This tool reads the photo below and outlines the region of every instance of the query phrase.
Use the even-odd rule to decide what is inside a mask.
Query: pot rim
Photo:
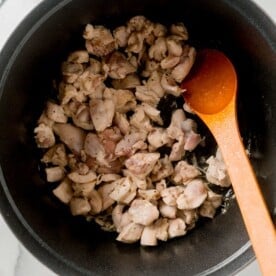
[[[91,272],[76,265],[57,253],[33,231],[31,226],[26,221],[17,207],[10,193],[0,163],[0,211],[4,219],[12,231],[22,244],[35,256],[43,263],[55,272],[70,275],[74,275],[78,273],[91,276]],[[35,31],[47,20],[54,14],[73,0],[64,0],[58,3],[54,0],[47,1],[43,1],[29,13],[17,27],[6,42],[0,54],[0,100],[1,100],[4,85],[10,70],[22,48]],[[276,46],[276,30],[275,25],[271,19],[254,3],[250,0],[241,1],[239,0],[221,0],[227,5],[232,7],[243,17],[248,19],[263,35],[264,39],[275,52]],[[236,273],[241,270],[254,260],[255,258],[249,241],[238,250],[234,254],[218,264],[197,275],[211,275],[231,274]],[[14,45],[18,45],[14,51]]]

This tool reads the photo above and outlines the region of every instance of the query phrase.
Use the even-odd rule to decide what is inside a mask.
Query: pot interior
[[[231,273],[252,259],[254,255],[249,247],[248,238],[236,202],[231,200],[227,214],[220,214],[213,220],[206,221],[184,237],[160,244],[157,248],[142,248],[138,245],[126,245],[116,243],[114,234],[105,232],[79,218],[71,217],[67,208],[60,203],[51,194],[52,186],[45,182],[43,173],[39,171],[39,154],[33,138],[33,129],[47,99],[53,95],[53,81],[59,75],[60,65],[70,51],[83,47],[82,33],[84,26],[88,23],[105,25],[111,28],[123,24],[132,16],[139,14],[146,15],[149,19],[166,24],[181,21],[187,26],[190,36],[190,43],[198,49],[206,47],[218,48],[226,53],[235,65],[239,80],[238,115],[240,128],[244,143],[251,153],[250,157],[270,210],[274,209],[276,205],[275,163],[276,145],[274,139],[276,132],[276,93],[272,93],[276,86],[275,49],[275,34],[269,28],[270,24],[253,5],[245,1],[183,1],[182,5],[173,0],[107,1],[94,0],[62,1],[58,4],[53,0],[48,0],[41,4],[19,27],[7,44],[0,57],[1,62],[0,73],[2,73],[0,111],[0,162],[2,171],[0,192],[2,199],[1,208],[7,212],[6,218],[11,227],[27,248],[58,273],[72,275],[76,273],[110,275],[150,274],[163,275],[182,275]],[[270,39],[266,34],[274,34]]]

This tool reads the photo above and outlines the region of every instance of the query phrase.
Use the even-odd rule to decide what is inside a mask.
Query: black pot
[[[117,244],[113,234],[103,232],[93,225],[85,222],[81,219],[71,217],[68,210],[51,197],[51,187],[47,184],[38,169],[39,157],[33,137],[33,128],[47,98],[53,93],[52,82],[59,74],[60,64],[70,51],[82,45],[81,33],[86,23],[105,24],[110,27],[122,24],[133,15],[142,14],[153,20],[166,24],[181,21],[187,26],[191,36],[191,42],[196,48],[213,47],[224,51],[234,63],[239,77],[238,117],[245,146],[250,149],[252,162],[270,211],[274,210],[276,205],[276,72],[276,27],[251,1],[239,0],[200,0],[186,1],[162,0],[117,1],[85,0],[67,0],[61,1],[47,0],[37,7],[22,23],[10,38],[0,55],[0,162],[1,166],[0,207],[3,216],[20,241],[38,258],[56,272],[62,275],[170,275],[190,275],[201,274],[225,275],[234,273],[253,260],[254,256],[235,199],[231,202],[227,213],[203,224],[188,235],[162,244],[155,248],[142,248],[137,245]]]

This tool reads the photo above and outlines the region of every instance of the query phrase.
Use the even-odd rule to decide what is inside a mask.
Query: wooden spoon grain
[[[184,94],[185,100],[190,107],[201,119],[208,127],[214,136],[220,149],[226,165],[244,222],[263,275],[267,276],[271,275],[276,276],[276,236],[275,229],[254,173],[246,154],[240,135],[237,121],[236,106],[237,84],[237,76],[234,67],[228,58],[220,51],[211,49],[206,49],[199,52],[196,63],[191,73],[181,86],[187,90]]]

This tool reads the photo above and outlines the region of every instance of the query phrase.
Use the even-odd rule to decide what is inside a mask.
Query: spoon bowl
[[[235,70],[230,61],[225,55],[218,51],[213,49],[204,49],[198,53],[196,63],[193,68],[191,73],[188,78],[182,85],[188,90],[185,94],[185,99],[194,110],[204,114],[216,114],[224,109],[229,104],[232,99],[235,100],[237,85],[237,78]],[[195,85],[197,89],[193,89]]]
[[[237,77],[234,66],[231,62],[222,52],[212,49],[206,49],[199,52],[195,65],[189,76],[181,85],[186,91],[184,95],[185,100],[189,106],[209,128],[217,142],[220,149],[226,165],[243,219],[256,256],[258,260],[263,275],[276,275],[276,236],[275,229],[252,168],[246,154],[239,131],[236,111]]]

